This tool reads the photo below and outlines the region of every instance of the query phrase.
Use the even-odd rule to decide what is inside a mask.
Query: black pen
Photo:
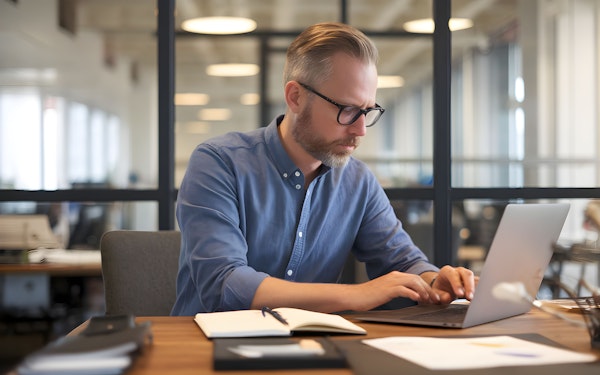
[[[267,313],[271,315],[280,322],[286,325],[288,325],[288,323],[278,312],[273,310],[270,308],[265,306],[265,307],[262,308],[262,314],[264,317],[266,312]]]

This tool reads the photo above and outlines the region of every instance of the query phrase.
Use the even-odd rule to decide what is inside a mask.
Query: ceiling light
[[[201,17],[199,18],[195,18],[184,21],[181,26],[183,30],[195,33],[224,35],[231,34],[239,34],[251,32],[256,29],[257,25],[255,21],[249,18],[237,17]]]
[[[255,105],[259,103],[260,103],[260,95],[256,93],[246,93],[242,95],[241,94],[240,100],[241,104],[246,105]]]
[[[434,23],[433,19],[427,18],[429,19],[422,19],[411,21],[404,23],[403,27],[406,31],[416,33],[434,33]],[[469,28],[473,26],[473,21],[469,19],[465,18],[451,18],[449,21],[449,27],[450,31],[456,31],[465,29]]]
[[[377,86],[379,89],[384,88],[394,88],[401,87],[404,85],[404,81],[403,77],[395,75],[382,75],[378,76],[378,81]]]
[[[227,120],[231,118],[231,110],[227,108],[207,108],[199,111],[198,114],[198,118],[203,121],[223,121]]]
[[[210,76],[230,77],[234,77],[251,76],[258,74],[260,70],[258,65],[254,64],[244,64],[227,63],[223,64],[214,64],[207,66],[206,70],[206,74]]]
[[[175,93],[175,105],[182,106],[193,106],[206,105],[209,101],[209,95],[202,93]]]

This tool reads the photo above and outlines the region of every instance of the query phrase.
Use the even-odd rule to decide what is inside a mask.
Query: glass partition
[[[593,78],[599,76],[598,47],[599,4],[595,1],[578,0],[569,2],[531,1],[497,2],[489,8],[499,10],[501,17],[495,17],[494,26],[483,31],[477,21],[471,30],[453,34],[453,45],[462,44],[466,38],[477,38],[479,43],[465,48],[454,48],[452,78],[452,137],[452,185],[457,187],[596,187],[600,183],[599,144],[598,80]],[[460,14],[461,9],[474,8],[476,1],[454,2],[453,13]],[[481,9],[481,13],[489,14],[487,10]]]
[[[74,7],[78,2],[26,0],[16,2],[0,1],[1,47],[6,53],[0,54],[0,187],[4,189],[32,190],[82,189],[92,186],[121,189],[157,186],[157,119],[156,41],[153,33],[156,29],[153,3],[137,3],[133,6],[123,5],[110,10],[100,2],[79,2],[75,11],[77,23],[67,26],[64,22],[66,7]],[[105,22],[119,12],[132,11],[138,23],[118,32]]]
[[[101,236],[107,231],[120,229],[133,230],[158,230],[157,215],[157,202],[97,202],[87,201],[85,202],[0,202],[0,215],[30,215],[39,214],[48,216],[50,228],[56,237],[60,245],[65,249],[95,250],[99,249]]]
[[[0,189],[22,191],[85,189],[133,190],[145,195],[141,199],[157,199],[154,189],[158,188],[158,128],[157,3],[131,2],[21,0],[0,2],[1,46],[12,53],[0,54]],[[600,3],[590,0],[552,1],[492,1],[452,0],[451,176],[452,188],[547,188],[596,187],[600,185],[598,148],[600,150],[598,79],[598,28]],[[355,155],[368,164],[385,188],[435,187],[434,172],[433,44],[431,30],[413,31],[405,23],[432,17],[433,1],[406,2],[393,0],[328,2],[312,0],[299,3],[251,1],[237,3],[235,8],[227,1],[178,0],[175,21],[175,67],[175,89],[175,188],[179,184],[194,146],[207,138],[233,130],[246,131],[263,125],[284,111],[281,76],[285,51],[292,39],[308,25],[324,21],[342,21],[359,27],[372,37],[380,51],[379,74],[396,80],[395,86],[380,86],[377,99],[387,109],[381,121],[370,130]],[[252,17],[258,28],[249,34],[223,36],[183,33],[180,23],[198,15],[222,15],[226,14]],[[259,68],[248,76],[218,77],[207,73],[208,66],[218,63],[256,64]],[[201,102],[185,102],[178,94],[190,94]],[[453,18],[470,21],[457,28]],[[417,198],[431,199],[427,191]]]

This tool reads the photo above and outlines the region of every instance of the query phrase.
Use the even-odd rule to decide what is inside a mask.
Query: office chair
[[[104,286],[106,315],[121,314],[133,314],[137,316],[165,316],[169,315],[176,298],[176,281],[181,240],[180,231],[139,231],[117,230],[108,232],[102,236],[100,246],[102,261],[102,270]]]

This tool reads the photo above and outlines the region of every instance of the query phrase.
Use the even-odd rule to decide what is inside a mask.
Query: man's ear
[[[285,84],[284,91],[284,95],[286,103],[289,109],[294,113],[300,112],[301,105],[301,88],[299,84],[295,81],[289,81]]]

